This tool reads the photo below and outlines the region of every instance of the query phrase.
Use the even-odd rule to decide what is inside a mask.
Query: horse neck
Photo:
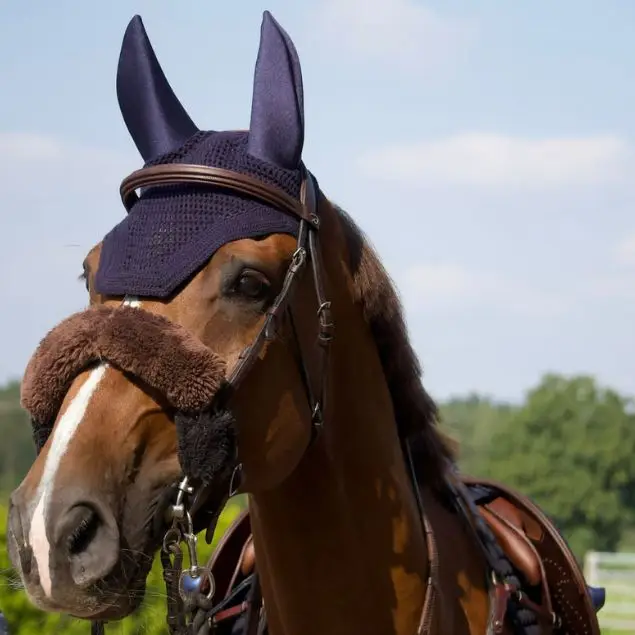
[[[368,330],[359,324],[343,333],[338,321],[338,334],[333,345],[328,412],[323,431],[291,476],[276,489],[252,495],[250,503],[252,525],[268,618],[273,635],[301,632],[305,635],[349,633],[413,635],[416,631],[423,605],[427,576],[427,555],[418,512],[397,432],[391,400],[377,353]]]

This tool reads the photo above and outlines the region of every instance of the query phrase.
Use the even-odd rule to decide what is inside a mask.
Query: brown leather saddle
[[[483,486],[495,492],[485,504],[477,504],[477,508],[512,564],[522,575],[525,583],[540,597],[538,605],[542,611],[554,616],[551,630],[545,630],[545,635],[601,635],[596,613],[602,606],[595,606],[578,562],[564,539],[553,523],[539,507],[524,495],[498,482],[461,476],[461,480],[468,487]]]
[[[476,487],[486,487],[490,493],[485,503],[475,500],[479,512],[496,538],[508,559],[522,576],[528,592],[539,600],[532,602],[535,610],[554,619],[544,620],[543,635],[601,635],[594,605],[579,565],[569,547],[552,522],[538,506],[525,496],[497,482],[461,476],[468,491]],[[216,583],[215,599],[229,601],[236,588],[254,573],[256,562],[248,511],[240,514],[227,531],[215,551],[210,564]],[[232,622],[247,611],[249,602],[244,600],[229,606],[214,617],[217,625],[227,619]],[[507,602],[503,593],[498,599]],[[242,632],[238,629],[227,632]]]

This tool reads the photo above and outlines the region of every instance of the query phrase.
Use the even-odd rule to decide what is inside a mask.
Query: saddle
[[[538,596],[536,612],[553,616],[550,627],[547,623],[543,628],[545,635],[601,635],[596,613],[601,609],[604,602],[604,590],[588,587],[576,558],[555,525],[539,507],[526,496],[498,482],[461,476],[461,480],[474,495],[474,503],[508,559],[521,576],[533,597]]]
[[[603,590],[587,587],[582,571],[569,547],[553,523],[540,508],[527,497],[497,482],[460,476],[476,507],[514,568],[520,575],[529,605],[543,617],[543,635],[601,635],[596,613],[603,604]],[[246,623],[245,616],[249,607],[249,596],[241,591],[255,575],[256,557],[253,545],[248,510],[238,516],[224,535],[209,564],[216,581],[215,599],[228,606],[214,616],[217,633],[236,635],[245,633]],[[494,595],[495,601],[505,604],[494,609],[505,614],[508,597],[503,591]]]

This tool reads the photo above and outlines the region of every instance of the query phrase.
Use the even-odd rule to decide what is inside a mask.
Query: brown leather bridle
[[[296,345],[296,357],[311,411],[312,441],[323,427],[327,386],[329,350],[334,331],[330,304],[325,295],[323,276],[323,265],[318,236],[321,223],[318,214],[318,193],[314,176],[302,165],[303,177],[299,200],[279,189],[247,175],[226,169],[190,164],[166,164],[141,169],[132,173],[121,183],[120,196],[128,212],[139,199],[136,189],[149,187],[186,184],[218,187],[252,197],[284,213],[291,214],[300,220],[296,248],[286,272],[281,290],[268,310],[261,328],[251,344],[245,348],[227,380],[227,395],[236,390],[257,359],[265,344],[278,336],[278,323],[284,314],[288,316]],[[317,387],[312,384],[293,319],[290,302],[298,281],[307,264],[311,266],[317,303],[318,333],[318,360]],[[435,614],[434,607],[438,590],[439,556],[432,527],[423,507],[419,483],[420,479],[418,466],[413,461],[409,440],[404,441],[405,456],[422,522],[422,528],[428,552],[429,576],[418,634],[427,635],[433,627]],[[181,570],[182,554],[178,549],[174,563],[162,556],[168,599],[167,623],[171,635],[188,635],[192,633],[207,632],[201,622],[201,617],[208,623],[211,614],[222,608],[211,604],[211,596],[206,607],[204,596],[191,624],[186,624],[183,601],[179,597],[179,574]],[[255,635],[261,632],[263,621],[260,614],[261,590],[256,569],[254,574],[251,597],[248,603],[246,635]]]
[[[257,359],[265,344],[278,336],[278,323],[284,314],[288,316],[296,345],[296,357],[311,409],[312,441],[323,427],[327,386],[329,350],[334,330],[331,314],[331,305],[324,294],[323,265],[318,236],[321,222],[318,213],[318,193],[314,176],[302,165],[303,177],[299,200],[279,189],[252,177],[231,170],[190,164],[166,164],[141,169],[128,176],[121,184],[120,195],[128,212],[139,199],[136,189],[148,187],[187,184],[218,187],[252,197],[284,213],[291,214],[300,220],[296,248],[286,272],[281,290],[266,313],[264,321],[252,343],[243,350],[227,381],[228,394],[236,390]],[[311,266],[317,303],[318,331],[318,362],[317,387],[312,384],[293,319],[290,302],[298,281],[307,264]],[[184,603],[179,596],[179,576],[181,572],[182,554],[178,549],[174,563],[162,556],[168,599],[167,623],[171,635],[187,635],[208,632],[205,624],[226,612],[203,596],[191,624],[186,624]],[[420,468],[414,463],[409,439],[403,439],[405,457],[422,523],[422,529],[428,552],[429,575],[421,618],[417,632],[421,635],[429,634],[435,625],[435,606],[439,585],[439,556],[433,530],[424,509],[420,488]],[[261,614],[261,589],[256,569],[253,575],[252,591],[247,610],[246,635],[258,635],[264,624]],[[456,493],[455,497],[458,501],[464,497]],[[462,515],[471,516],[465,509]],[[489,619],[495,619],[494,611]]]
[[[284,213],[291,214],[299,219],[299,228],[296,248],[286,273],[281,290],[267,312],[262,326],[254,340],[241,354],[227,381],[229,392],[236,390],[255,362],[265,344],[277,337],[279,320],[286,313],[293,331],[299,368],[311,410],[312,441],[323,427],[327,387],[329,351],[334,331],[331,313],[331,303],[326,299],[323,277],[323,265],[318,236],[321,223],[318,214],[318,194],[314,176],[302,165],[303,177],[299,201],[277,188],[252,177],[233,171],[214,167],[186,164],[166,164],[140,169],[124,179],[120,187],[121,200],[128,211],[139,199],[136,190],[145,187],[188,184],[218,187],[250,196]],[[294,290],[308,262],[311,266],[317,303],[318,331],[318,363],[317,386],[313,387],[293,319],[290,302]],[[406,441],[408,465],[419,510],[428,553],[430,570],[425,600],[418,632],[422,634],[429,633],[433,623],[434,607],[438,585],[438,553],[435,539],[419,493],[417,468],[413,463],[408,442]],[[164,573],[168,594],[168,627],[172,635],[183,635],[191,633],[190,626],[198,633],[195,615],[193,625],[186,626],[183,602],[179,598],[177,569],[169,570],[169,559],[164,560]],[[256,569],[248,611],[245,635],[256,635],[264,625],[260,613],[261,591]],[[200,607],[199,616],[211,607]],[[182,559],[182,554],[177,557],[178,568]]]
[[[121,198],[128,212],[139,199],[136,189],[147,187],[189,184],[222,188],[252,197],[284,213],[290,214],[299,219],[297,244],[284,278],[281,290],[266,313],[263,323],[252,343],[244,349],[226,381],[225,396],[236,390],[255,363],[266,343],[277,338],[279,322],[286,314],[294,337],[296,358],[311,412],[312,441],[323,427],[327,386],[329,352],[334,330],[331,315],[331,306],[325,295],[322,260],[318,236],[321,222],[318,213],[318,192],[314,177],[302,166],[302,182],[299,200],[276,188],[247,175],[224,169],[188,164],[166,164],[140,169],[125,178],[120,187]],[[165,533],[161,555],[167,592],[167,623],[171,635],[200,635],[210,632],[211,624],[247,610],[245,635],[259,635],[266,624],[266,616],[261,612],[262,598],[257,568],[252,575],[250,599],[227,609],[227,598],[219,603],[213,604],[213,577],[209,579],[211,589],[207,595],[197,590],[198,604],[186,607],[180,592],[183,574],[195,571],[195,566],[182,570],[183,554],[179,546],[173,553],[173,562],[165,543],[172,528]],[[489,582],[490,608],[488,632],[502,633],[509,598],[516,592],[518,604],[532,608],[523,594],[501,582],[506,575],[498,560],[502,553],[495,539],[476,510],[468,492],[457,476],[450,472],[446,476],[446,486],[456,510],[481,547],[492,578]],[[420,468],[413,459],[411,439],[402,439],[404,454],[422,524],[422,530],[428,553],[428,581],[418,630],[418,635],[429,635],[437,624],[435,607],[439,590],[439,555],[433,530],[423,505]],[[311,267],[317,304],[318,332],[317,338],[319,361],[315,386],[311,380],[293,319],[291,299],[307,263]],[[189,510],[183,504],[184,496],[193,494],[186,476],[179,485],[179,496],[170,510],[183,512],[192,527],[186,534],[194,539],[189,545],[192,563],[196,564],[195,541]],[[103,634],[103,622],[93,622],[92,635]],[[186,613],[190,614],[192,621],[187,624]],[[193,514],[198,503],[194,496]],[[180,540],[184,534],[176,532]]]
[[[197,185],[218,187],[252,197],[284,213],[291,214],[300,220],[296,247],[285,275],[281,290],[266,313],[264,321],[252,343],[243,350],[224,387],[223,393],[225,398],[235,391],[254,364],[265,344],[277,338],[280,319],[286,314],[294,335],[296,359],[310,408],[313,442],[323,425],[327,387],[329,352],[334,330],[331,314],[331,303],[326,299],[323,276],[323,264],[318,237],[320,222],[318,214],[318,194],[314,176],[302,165],[303,176],[299,201],[280,189],[247,175],[226,169],[190,164],[165,164],[137,170],[124,179],[120,187],[120,193],[123,204],[129,212],[139,199],[136,190],[141,188],[172,185]],[[308,263],[311,267],[317,305],[318,331],[317,339],[318,361],[317,386],[313,385],[296,329],[290,304],[295,288]],[[162,554],[168,599],[168,628],[173,635],[190,632],[185,621],[183,602],[179,596],[179,579],[182,556],[176,556],[174,564]],[[249,635],[257,631],[259,620],[259,601],[254,601],[261,594],[258,579],[255,573],[253,595],[247,620]]]
[[[264,323],[253,342],[240,354],[239,360],[227,381],[229,390],[236,389],[257,358],[266,342],[276,339],[278,320],[287,310],[293,321],[290,311],[290,301],[298,279],[308,262],[311,266],[318,309],[318,347],[320,358],[317,390],[312,388],[307,367],[300,352],[302,378],[308,394],[314,426],[322,426],[326,394],[326,380],[329,346],[333,336],[334,327],[331,316],[331,303],[326,299],[323,278],[323,264],[317,236],[320,225],[318,213],[318,197],[314,176],[302,165],[303,177],[299,201],[276,187],[244,174],[226,169],[190,164],[165,164],[137,170],[124,179],[120,187],[120,193],[123,204],[129,212],[139,198],[135,190],[145,187],[189,184],[220,187],[250,196],[281,211],[297,217],[300,222],[296,249],[293,255],[280,292],[267,312]]]
[[[291,214],[300,220],[296,248],[286,272],[281,290],[266,313],[263,323],[252,343],[243,350],[227,381],[228,393],[235,391],[255,363],[265,344],[278,336],[278,323],[284,315],[288,316],[296,345],[296,355],[311,411],[312,441],[323,427],[327,386],[329,352],[334,330],[330,302],[326,300],[323,277],[323,265],[318,238],[320,219],[318,215],[318,193],[314,177],[302,166],[303,177],[299,201],[277,188],[246,175],[225,169],[190,164],[166,164],[141,169],[128,176],[121,184],[120,195],[128,212],[140,198],[135,190],[146,187],[189,184],[222,188],[252,197],[284,213]],[[247,610],[245,635],[259,635],[266,626],[266,616],[261,612],[262,597],[257,568],[252,575],[250,600],[228,608],[225,601],[213,604],[213,592],[207,596],[198,592],[199,603],[186,609],[180,590],[183,554],[179,547],[174,553],[174,562],[165,546],[169,531],[164,536],[162,558],[167,594],[167,625],[171,635],[197,635],[210,632],[211,623]],[[317,304],[319,369],[316,387],[312,385],[294,323],[290,302],[299,279],[307,264],[311,266]],[[413,459],[410,439],[402,439],[406,461],[422,523],[422,529],[428,553],[428,577],[423,607],[417,631],[418,635],[429,635],[436,626],[435,606],[439,589],[439,555],[433,530],[424,508],[420,487],[421,481],[420,468]],[[502,632],[509,592],[500,584],[497,564],[480,537],[490,535],[487,530],[474,525],[481,517],[469,506],[473,504],[458,480],[449,473],[446,484],[457,510],[475,536],[493,577],[489,585],[490,609],[488,632]],[[186,494],[190,495],[194,492],[187,487],[187,476],[179,485],[179,497],[172,509],[176,510]],[[92,635],[102,635],[104,631],[102,622],[92,622]],[[191,523],[188,510],[182,506],[181,512],[185,512]],[[191,615],[192,621],[187,624],[186,613]]]

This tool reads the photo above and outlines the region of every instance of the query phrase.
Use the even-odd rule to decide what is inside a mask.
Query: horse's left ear
[[[248,152],[255,157],[286,169],[296,169],[300,163],[304,140],[304,111],[302,78],[300,64],[296,49],[290,38],[269,12],[265,11],[263,15],[260,44],[255,70],[248,148]]]

